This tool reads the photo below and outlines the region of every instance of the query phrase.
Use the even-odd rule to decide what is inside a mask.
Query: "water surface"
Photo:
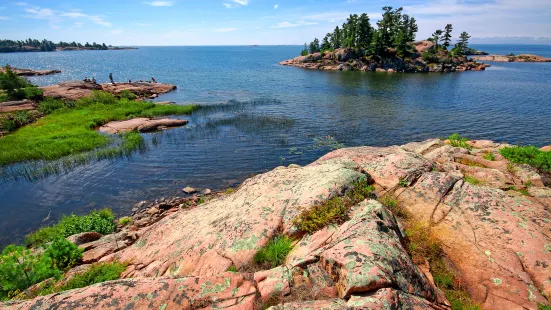
[[[61,69],[62,74],[31,78],[35,84],[46,85],[66,80],[94,77],[100,82],[106,82],[111,71],[116,80],[146,80],[154,77],[159,81],[178,85],[178,91],[161,96],[158,100],[173,100],[179,104],[196,103],[222,107],[205,109],[185,118],[191,120],[188,126],[159,133],[144,135],[149,145],[147,152],[124,158],[90,163],[59,175],[50,176],[34,182],[23,180],[3,180],[0,185],[0,246],[13,242],[20,242],[23,236],[40,225],[52,223],[67,213],[82,214],[93,208],[111,207],[120,215],[129,213],[133,204],[139,201],[180,194],[184,186],[219,189],[239,183],[251,175],[293,163],[306,165],[340,144],[347,146],[368,145],[381,146],[445,136],[458,132],[467,137],[541,146],[551,144],[551,63],[496,63],[484,72],[470,72],[443,74],[395,74],[364,72],[325,72],[278,66],[279,61],[296,56],[301,47],[285,46],[233,47],[145,47],[138,50],[0,54],[0,63],[20,67],[40,69]],[[533,53],[551,57],[551,48],[547,46],[478,46],[474,47],[493,53]],[[50,214],[50,220],[42,222]]]

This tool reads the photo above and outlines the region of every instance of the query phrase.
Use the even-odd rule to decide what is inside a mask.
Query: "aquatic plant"
[[[0,142],[0,166],[23,161],[44,159],[48,160],[57,159],[72,154],[93,150],[108,145],[114,141],[113,137],[95,132],[95,128],[110,121],[127,119],[135,117],[150,117],[173,114],[188,114],[196,110],[196,106],[192,105],[185,106],[173,105],[155,105],[155,103],[130,101],[125,99],[116,99],[113,95],[101,92],[94,92],[89,96],[76,101],[76,109],[61,109],[43,118],[38,121],[2,138]],[[134,143],[138,142],[137,133],[130,137]],[[113,154],[101,154],[97,157],[112,157]],[[121,152],[126,154],[128,149]]]

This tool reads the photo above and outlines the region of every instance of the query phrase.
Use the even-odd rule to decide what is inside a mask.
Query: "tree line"
[[[376,22],[376,27],[372,26],[369,16],[365,13],[360,15],[352,14],[341,27],[337,26],[332,33],[327,33],[321,42],[317,37],[309,44],[305,43],[301,55],[304,55],[327,51],[332,51],[339,48],[346,48],[363,49],[365,55],[384,55],[392,49],[400,56],[404,57],[411,53],[413,48],[410,43],[415,41],[416,35],[418,31],[418,26],[415,18],[403,13],[403,7],[395,9],[391,6],[384,6],[383,11],[382,18]],[[445,31],[437,30],[429,40],[435,42],[435,46],[434,51],[437,52],[442,49],[448,49],[451,41],[452,24],[447,24]],[[468,48],[468,39],[470,38],[466,32],[462,32],[459,41],[454,48],[454,52],[458,55],[464,55]]]
[[[45,39],[41,41],[34,39],[30,39],[24,40],[0,40],[0,52],[12,52],[29,51],[27,50],[36,51],[55,51],[57,47],[68,48],[83,48],[88,49],[107,50],[108,46],[104,43],[100,44],[94,42],[91,44],[87,42],[84,45],[80,43],[72,42],[65,42],[61,41],[57,43],[50,41]]]

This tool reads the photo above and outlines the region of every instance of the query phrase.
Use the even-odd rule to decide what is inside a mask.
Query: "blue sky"
[[[442,28],[448,23],[453,23],[456,35],[465,30],[477,38],[514,37],[551,37],[551,0],[405,0],[401,1],[357,0],[173,0],[169,1],[109,0],[66,1],[62,0],[31,0],[23,2],[1,0],[0,5],[0,37],[9,39],[44,38],[54,41],[103,42],[114,45],[230,45],[253,44],[301,44],[316,37],[322,37],[344,21],[350,13],[368,13],[374,21],[379,18],[382,6],[404,7],[404,12],[417,18],[420,28],[418,39],[428,37],[435,29]]]

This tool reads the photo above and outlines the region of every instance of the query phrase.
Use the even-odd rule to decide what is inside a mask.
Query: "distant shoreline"
[[[56,50],[48,51],[43,51],[37,48],[38,49],[26,49],[7,51],[0,50],[0,53],[31,53],[42,52],[47,53],[56,52],[77,51],[85,51],[89,50],[94,51],[102,51],[123,50],[133,50],[140,49],[137,47],[111,47],[107,49],[89,48],[74,48],[68,47],[70,48],[57,48]]]

